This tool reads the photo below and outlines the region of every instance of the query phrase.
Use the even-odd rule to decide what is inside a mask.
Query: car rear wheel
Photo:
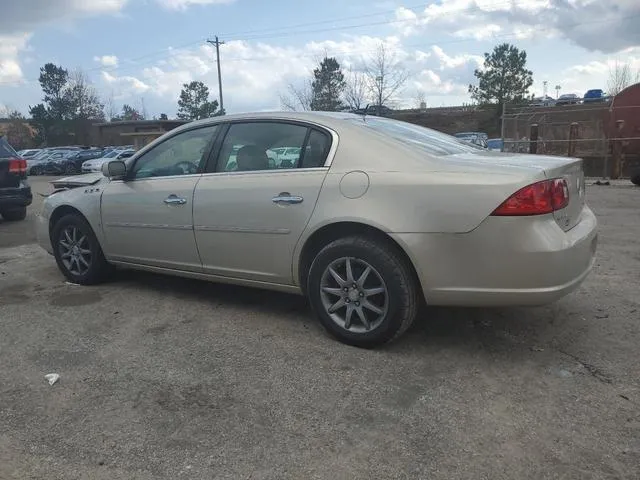
[[[78,214],[70,214],[61,218],[55,225],[52,232],[52,242],[55,258],[59,268],[68,280],[74,283],[89,285],[100,283],[107,279],[112,269],[111,265],[106,261],[99,243],[87,221]]]
[[[73,163],[69,163],[65,165],[64,172],[66,174],[74,174],[78,171]]]
[[[410,327],[416,316],[420,304],[417,282],[410,267],[400,253],[389,244],[364,237],[354,236],[335,240],[323,248],[314,259],[308,276],[307,291],[311,304],[319,319],[328,332],[343,343],[360,347],[371,348],[388,342],[398,337]]]
[[[27,207],[21,207],[16,209],[6,210],[0,212],[3,218],[7,221],[20,221],[25,219],[27,215]]]
[[[41,175],[42,171],[41,167],[37,166],[35,166],[30,169],[30,175],[35,176]]]

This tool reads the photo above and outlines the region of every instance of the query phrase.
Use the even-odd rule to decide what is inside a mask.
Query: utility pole
[[[207,40],[207,42],[215,46],[216,50],[217,66],[218,79],[219,87],[219,93],[220,113],[224,112],[222,88],[221,70],[220,59],[219,46],[224,44],[225,42],[219,40],[218,36],[215,36],[215,40]]]

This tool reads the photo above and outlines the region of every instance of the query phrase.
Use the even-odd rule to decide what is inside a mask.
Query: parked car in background
[[[579,287],[592,268],[597,242],[597,219],[586,203],[582,159],[537,155],[518,155],[482,150],[443,133],[396,120],[332,112],[233,114],[192,122],[172,130],[124,162],[112,159],[102,166],[102,172],[53,182],[54,187],[67,188],[47,196],[36,227],[39,244],[54,256],[59,269],[72,283],[87,285],[105,281],[113,265],[307,295],[323,326],[342,342],[369,348],[396,339],[411,326],[423,304],[450,306],[495,306],[538,305],[553,302]],[[283,145],[301,148],[293,169],[278,169],[270,164],[266,151]],[[233,154],[236,171],[226,171]]]
[[[0,137],[0,215],[7,221],[17,221],[26,218],[27,210],[27,206],[32,203],[32,194],[31,189],[26,180],[27,174],[26,160],[20,157],[7,141],[5,137]]]
[[[95,148],[91,149],[86,149],[70,152],[70,154],[47,165],[47,173],[58,174],[64,173],[69,175],[81,172],[82,166],[85,161],[102,157],[104,154],[103,149],[99,148]]]
[[[27,149],[25,150],[21,150],[17,152],[18,155],[26,160],[33,157],[38,154],[41,150],[42,149]]]
[[[578,95],[574,94],[562,94],[557,100],[555,104],[559,106],[563,105],[578,104],[580,103],[581,99]]]
[[[606,101],[606,97],[604,91],[601,89],[591,89],[586,92],[583,99],[583,103],[593,103]]]
[[[90,160],[85,161],[82,165],[81,169],[83,173],[101,172],[102,164],[107,161],[112,160],[122,160],[131,157],[136,151],[132,149],[128,149],[126,150],[114,150],[101,157]]]
[[[385,117],[393,114],[393,110],[385,105],[369,105],[365,108],[361,109],[353,110],[352,113],[363,115],[368,115],[381,116]]]
[[[68,158],[76,153],[76,150],[63,150],[59,149],[52,152],[41,165],[42,173],[45,174],[54,175],[62,173],[70,174],[77,173],[69,165],[67,162]]]
[[[487,143],[488,135],[483,132],[460,132],[453,135],[462,141],[469,143],[481,148],[488,148]]]
[[[34,157],[26,159],[27,169],[27,175],[31,176],[31,175],[35,176],[44,174],[43,168],[43,164],[46,160],[47,156],[38,158]]]
[[[492,139],[488,139],[487,142],[487,148],[492,151],[502,151],[503,149],[504,143],[502,138],[494,138]]]
[[[556,100],[551,97],[547,96],[542,96],[544,97],[538,97],[533,99],[531,106],[536,107],[544,107],[553,106],[556,104]]]

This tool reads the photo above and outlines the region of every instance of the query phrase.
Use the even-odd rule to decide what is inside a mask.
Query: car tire
[[[41,168],[37,166],[35,166],[30,169],[30,175],[35,176],[37,176],[41,174]]]
[[[640,171],[638,171],[631,175],[630,179],[633,184],[639,186],[640,186]]]
[[[69,175],[77,173],[77,170],[74,164],[70,163],[69,163],[65,165],[64,172],[65,174]]]
[[[83,285],[92,285],[104,282],[113,271],[113,266],[106,261],[100,245],[91,227],[85,219],[78,214],[68,214],[59,219],[54,226],[51,235],[51,239],[55,258],[59,268],[66,278],[71,282]]]
[[[420,304],[418,283],[409,264],[397,249],[388,243],[361,236],[350,236],[333,241],[324,247],[313,260],[307,280],[307,294],[312,307],[324,327],[333,337],[346,344],[366,348],[376,347],[398,338],[411,326],[416,317]],[[368,268],[368,275],[363,275]]]
[[[7,221],[20,221],[25,219],[27,215],[27,207],[23,207],[9,210],[5,210],[1,212],[2,217]]]

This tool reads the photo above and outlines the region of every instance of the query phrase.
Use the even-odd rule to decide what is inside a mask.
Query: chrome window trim
[[[329,170],[329,167],[326,166],[322,167],[298,168],[276,169],[255,170],[239,171],[213,172],[201,174],[204,177],[230,175],[236,176],[258,174],[267,174],[290,173],[303,173],[307,172],[309,173],[325,171],[325,172]]]

